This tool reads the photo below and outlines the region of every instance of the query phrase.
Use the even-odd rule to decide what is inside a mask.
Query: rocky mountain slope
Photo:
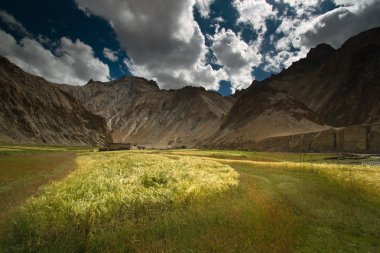
[[[267,84],[276,90],[285,92],[304,104],[321,116],[324,122],[333,126],[345,126],[376,122],[380,122],[380,28],[377,28],[364,32],[348,40],[340,49],[336,50],[327,45],[321,45],[311,50],[307,57],[294,64],[289,68],[278,75],[266,81]]]
[[[250,147],[254,143],[270,137],[291,135],[310,132],[318,132],[326,129],[330,126],[341,127],[370,123],[380,122],[380,27],[362,33],[348,40],[338,51],[326,44],[322,44],[310,50],[306,58],[300,60],[279,74],[260,82],[254,81],[250,87],[242,92],[222,124],[220,130],[208,141],[214,147]]]
[[[193,147],[219,130],[220,123],[233,105],[234,98],[224,98],[215,92],[209,92],[202,88],[196,87],[187,87],[177,90],[160,90],[155,82],[135,77],[126,77],[121,79],[107,83],[95,82],[90,82],[86,85],[81,87],[65,86],[58,86],[62,89],[72,94],[88,110],[105,118],[108,126],[112,133],[113,141],[117,143],[132,143],[157,148],[178,147],[182,146]]]
[[[86,85],[81,87],[49,83],[43,79],[25,73],[5,59],[1,57],[0,84],[0,106],[5,109],[0,112],[0,140],[8,140],[53,143],[83,143],[100,144],[111,140],[107,134],[111,133],[113,143],[130,143],[157,148],[180,147],[194,147],[198,146],[232,148],[261,146],[253,144],[269,138],[323,131],[332,127],[339,127],[380,122],[380,27],[360,34],[348,40],[341,48],[336,50],[329,45],[323,44],[311,49],[307,56],[279,74],[260,82],[254,81],[249,88],[229,97],[222,97],[218,93],[195,87],[187,87],[177,90],[160,90],[156,82],[134,77],[126,77],[106,83],[91,81]]]
[[[206,147],[208,145],[226,148],[232,147],[236,148],[241,147],[249,147],[252,143],[260,141],[267,138],[278,136],[283,136],[324,130],[328,128],[315,113],[307,107],[286,93],[277,91],[266,85],[258,85],[250,87],[250,92],[243,93],[236,102],[223,122],[218,132],[204,143]]]
[[[87,111],[80,105],[76,101],[72,96],[64,92],[52,84],[41,78],[26,73],[3,57],[0,58],[0,140],[5,142],[28,143],[64,144],[71,145],[103,145],[111,140],[103,118],[95,115]]]

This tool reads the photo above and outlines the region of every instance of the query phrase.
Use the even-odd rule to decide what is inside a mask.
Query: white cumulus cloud
[[[221,29],[212,37],[210,37],[213,43],[212,47],[211,47],[217,58],[218,63],[222,65],[230,80],[234,89],[240,89],[248,87],[252,81],[252,66],[256,66],[260,65],[261,61],[261,56],[258,52],[258,48],[256,44],[248,44],[245,42],[237,35],[231,30]]]
[[[104,48],[103,51],[103,53],[104,57],[105,57],[111,61],[114,62],[118,61],[118,58],[117,54],[118,54],[117,52],[112,50],[108,48]]]
[[[274,10],[272,5],[267,3],[265,0],[234,0],[233,3],[239,14],[238,22],[247,23],[251,24],[256,31],[261,34],[266,32],[266,23],[265,23],[267,19],[275,17],[277,12]]]
[[[210,12],[210,8],[211,4],[216,0],[197,0],[196,3],[196,5],[202,16],[203,17],[208,17]]]
[[[251,82],[251,72],[253,67],[257,67],[264,63],[264,70],[278,72],[306,55],[310,48],[320,43],[328,43],[337,48],[347,39],[357,33],[379,24],[378,0],[334,0],[341,6],[334,10],[320,14],[320,8],[325,0],[232,0],[232,6],[237,10],[238,16],[236,21],[226,20],[226,22],[236,22],[251,25],[257,34],[257,38],[248,43],[243,40],[240,34],[228,29],[220,29],[223,19],[217,18],[213,21],[216,28],[216,34],[208,37],[212,44],[209,49],[205,44],[205,38],[193,16],[193,7],[198,8],[203,17],[209,18],[212,4],[215,0],[170,0],[156,1],[142,0],[138,1],[126,0],[111,0],[107,1],[97,0],[75,0],[79,8],[89,14],[100,16],[109,22],[115,31],[123,49],[127,51],[130,58],[126,63],[133,74],[156,80],[164,88],[178,88],[188,85],[199,85],[211,89],[217,89],[220,81],[226,79],[231,81],[234,89],[247,87]],[[262,47],[266,36],[268,19],[278,20],[281,24],[270,38],[275,50],[265,51]],[[223,67],[215,71],[208,63],[206,56],[210,48],[214,53],[217,63]],[[276,3],[293,10],[290,15],[276,9]]]
[[[156,80],[164,88],[177,88],[189,85],[196,85],[203,86],[209,89],[218,89],[220,79],[224,76],[223,70],[213,70],[206,62],[207,48],[205,44],[205,39],[193,17],[193,7],[201,2],[194,0],[174,0],[152,1],[148,0],[132,1],[111,0],[107,1],[99,0],[76,0],[79,8],[90,14],[99,16],[109,21],[116,33],[119,41],[130,57],[129,65],[133,74]],[[204,1],[206,7],[213,1]]]
[[[91,78],[102,81],[108,81],[109,71],[108,66],[95,57],[92,48],[79,40],[73,41],[63,36],[58,43],[58,47],[54,53],[44,48],[37,40],[30,38],[24,38],[18,43],[13,36],[0,29],[0,54],[4,56],[27,72],[36,75],[41,76],[52,82],[59,83],[65,83],[75,85],[83,85]]]

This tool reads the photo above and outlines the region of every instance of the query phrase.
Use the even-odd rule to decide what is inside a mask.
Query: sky
[[[177,89],[188,85],[204,87],[209,90],[219,91],[223,95],[228,95],[238,90],[246,88],[255,80],[262,80],[288,67],[294,62],[305,57],[310,49],[321,43],[327,43],[338,49],[348,38],[363,31],[380,26],[380,0],[179,0],[62,0],[58,1],[44,0],[13,0],[0,2],[0,53],[29,73],[41,76],[51,82],[75,85],[84,85],[91,79],[101,81],[109,81],[125,76],[137,76],[155,80],[162,89]]]

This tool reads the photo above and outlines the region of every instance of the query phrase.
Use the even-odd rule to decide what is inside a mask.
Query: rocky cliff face
[[[277,76],[266,81],[269,86],[279,91],[286,92],[318,114],[323,120],[327,124],[337,127],[369,123],[380,122],[380,28],[376,28],[365,32],[351,38],[339,49],[335,50],[326,45],[321,45],[316,48],[311,50],[307,58],[299,61]]]
[[[41,78],[26,73],[3,57],[0,57],[0,141],[23,143],[41,143],[54,144],[77,145],[103,145],[111,140],[105,124],[104,119],[87,111],[80,105],[76,101],[70,94],[64,92],[52,84]]]
[[[188,87],[178,90],[160,90],[155,82],[135,77],[126,77],[121,79],[107,83],[93,82],[81,87],[63,86],[58,86],[70,93],[88,110],[105,118],[108,126],[112,133],[113,141],[117,143],[129,143],[143,145],[150,147],[161,148],[186,146],[193,147],[216,132],[219,128],[221,122],[232,106],[234,98],[225,98],[214,92],[209,92],[202,88],[194,87]]]
[[[330,126],[341,127],[370,123],[380,122],[380,27],[362,33],[348,40],[338,51],[326,44],[322,44],[310,50],[306,58],[295,63],[290,67],[279,74],[261,82],[254,81],[251,86],[239,95],[234,105],[222,124],[220,130],[214,136],[211,147],[234,147],[253,146],[250,144],[272,137],[322,131]]]

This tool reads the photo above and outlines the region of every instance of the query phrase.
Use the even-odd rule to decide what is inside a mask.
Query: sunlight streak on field
[[[260,168],[264,168],[282,170],[297,170],[317,173],[328,178],[336,181],[346,187],[354,187],[365,191],[370,194],[380,197],[380,168],[375,166],[366,165],[328,164],[302,163],[290,162],[272,162],[252,161],[233,159],[211,158],[213,157],[203,158],[212,161],[228,163],[236,163],[252,165],[253,170],[255,167]],[[176,155],[165,155],[168,157],[176,157]]]
[[[48,238],[65,238],[71,241],[70,234],[76,233],[86,238],[91,236],[101,224],[106,224],[119,216],[133,217],[141,215],[152,207],[164,207],[185,203],[189,203],[193,200],[223,192],[238,185],[239,174],[230,167],[216,162],[193,157],[180,157],[176,159],[172,159],[157,155],[136,154],[123,152],[114,152],[110,153],[84,154],[77,156],[77,169],[61,182],[56,182],[45,187],[40,196],[29,199],[21,209],[15,222],[13,238],[23,237],[25,245],[33,245],[33,250],[39,251],[39,242],[49,242]]]

